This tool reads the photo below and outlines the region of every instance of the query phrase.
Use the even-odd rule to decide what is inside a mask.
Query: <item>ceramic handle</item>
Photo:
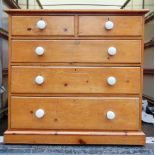
[[[45,29],[47,24],[46,23],[44,20],[39,20],[36,25],[37,25],[37,28],[42,30]]]
[[[114,47],[109,47],[108,50],[108,54],[112,56],[116,55],[117,51],[118,50]]]
[[[44,48],[42,47],[37,47],[35,50],[36,55],[40,56],[44,54]]]
[[[35,115],[37,118],[41,118],[44,117],[45,113],[43,109],[38,109],[37,111],[36,109]]]
[[[112,120],[115,118],[115,113],[112,111],[108,111],[107,114],[107,119]]]
[[[116,78],[112,76],[111,76],[107,78],[107,83],[112,86],[116,84]]]
[[[36,84],[40,85],[44,83],[44,77],[39,75],[39,77],[38,75],[35,79]]]
[[[113,29],[114,25],[115,24],[111,21],[107,21],[105,24],[105,28],[108,30],[109,30]]]

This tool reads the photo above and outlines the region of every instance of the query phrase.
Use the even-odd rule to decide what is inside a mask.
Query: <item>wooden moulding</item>
[[[79,132],[81,131],[49,131],[45,130],[47,131],[7,131],[5,132],[4,143],[8,144],[10,143],[11,144],[15,143],[18,144],[110,144],[115,145],[113,144],[126,145],[144,145],[145,143],[145,138],[144,133],[140,131],[130,132],[102,132],[92,131],[94,132],[85,131]]]
[[[42,9],[38,10],[29,10],[13,9],[8,9],[4,11],[8,13],[8,14],[17,15],[21,15],[25,14],[27,15],[29,14],[38,15],[36,14],[40,15],[40,13],[47,14],[47,15],[53,13],[66,13],[64,14],[69,13],[91,13],[96,14],[94,13],[100,14],[102,13],[110,15],[112,14],[114,15],[118,14],[127,15],[143,15],[150,11],[148,9],[138,10],[124,10],[118,9],[114,10],[102,9],[66,9],[68,10],[62,9],[55,9],[49,10],[47,9],[41,10]]]

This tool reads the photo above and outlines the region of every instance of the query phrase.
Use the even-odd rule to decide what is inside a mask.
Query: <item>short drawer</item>
[[[88,93],[93,94],[97,93],[112,94],[110,93],[119,94],[125,94],[127,93],[132,94],[136,94],[140,93],[141,76],[141,71],[139,67],[133,67],[135,68],[129,67],[56,67],[48,67],[26,66],[28,67],[20,66],[12,66],[11,85],[11,92],[14,93],[68,93],[72,94],[79,93]]]
[[[79,16],[79,36],[138,36],[142,35],[142,17],[140,16]]]
[[[138,130],[140,127],[139,122],[140,124],[139,111],[139,98],[113,97],[71,97],[59,97],[61,98],[53,97],[11,97],[11,128],[24,129],[61,129],[61,130],[65,129],[94,130]]]
[[[74,34],[74,16],[13,16],[12,19],[12,35],[16,35],[33,36],[73,36]]]
[[[25,40],[13,40],[12,43],[12,48],[11,61],[14,62],[22,62],[26,63],[33,62],[55,62],[59,63],[64,62],[68,63],[71,62],[76,62],[81,63],[79,62],[85,63],[83,62],[90,63],[140,63],[141,61],[141,41],[139,40],[59,40]]]

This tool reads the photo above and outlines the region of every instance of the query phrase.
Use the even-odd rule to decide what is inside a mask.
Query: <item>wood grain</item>
[[[14,93],[68,93],[72,94],[77,93],[92,93],[92,95],[95,93],[99,93],[108,94],[112,93],[119,94],[129,94],[127,93],[138,94],[140,91],[140,68],[138,67],[133,68],[131,67],[41,67],[37,66],[35,67],[13,66],[12,69],[12,75],[11,92]],[[41,85],[37,85],[35,82],[35,78],[39,75],[40,75],[44,77],[46,81]],[[114,76],[117,80],[116,84],[114,86],[110,86],[107,82],[107,78],[111,76]]]
[[[79,16],[79,36],[138,36],[142,35],[142,26],[141,28],[142,22],[142,17],[138,16],[101,16]],[[104,27],[105,22],[109,21],[108,20],[112,21],[114,24],[114,28],[111,30],[106,30]]]
[[[5,143],[10,143],[37,144],[83,144],[81,145],[88,144],[112,144],[117,145],[115,144],[124,145],[144,145],[145,143],[145,138],[144,133],[140,131],[130,132],[84,132],[85,131],[80,132],[76,131],[77,132],[67,131],[69,132],[61,131],[8,131],[5,133],[4,142]]]
[[[28,63],[35,62],[39,63],[40,62],[44,63],[48,62],[61,63],[67,62],[67,63],[71,62],[72,63],[85,63],[83,62],[90,63],[105,63],[109,64],[116,63],[141,63],[141,41],[139,40],[59,40],[13,40],[12,43],[12,54],[11,61],[14,62],[23,62]],[[40,46],[44,48],[45,52],[44,55],[40,56],[36,55],[35,50],[36,48]],[[115,56],[110,56],[108,53],[108,48],[110,47],[114,47],[118,50]]]
[[[21,16],[13,16],[12,19],[12,35],[19,35],[34,36],[43,36],[47,35],[48,36],[52,35],[59,36],[59,35],[66,36],[73,36],[74,34],[74,16],[29,16],[25,17]],[[36,26],[37,21],[39,21],[41,19],[45,21],[47,25],[45,29],[43,30],[39,30]]]
[[[11,66],[62,66],[77,67],[124,67],[124,63],[96,63],[84,62],[86,63],[82,62],[68,62],[70,63],[64,62],[58,62],[60,63],[56,62],[58,63],[52,62],[53,63],[49,62],[28,62],[30,63],[21,62],[15,63],[17,62],[13,62],[9,64],[11,64]],[[143,65],[140,63],[129,63],[125,64],[125,67],[140,67]]]
[[[107,15],[112,14],[117,15],[115,14],[120,15],[140,15],[140,16],[145,14],[150,11],[147,9],[139,9],[135,10],[137,9],[132,10],[130,9],[126,10],[118,9],[66,9],[68,10],[64,9],[55,9],[47,10],[49,9],[45,10],[45,9],[43,10],[39,9],[41,10],[28,9],[30,10],[20,9],[6,9],[5,12],[7,12],[9,14],[15,15],[19,15],[23,14],[28,16],[29,15],[33,15],[31,14],[36,15],[34,14],[40,15],[45,14],[47,15],[51,15],[55,13],[62,14],[60,13],[64,14],[62,15],[70,13],[71,15],[71,13],[75,14],[80,13],[89,14],[87,13],[94,14],[103,14]]]
[[[143,64],[144,36],[143,32],[144,28],[144,15],[149,10],[89,10],[78,10],[74,9],[64,10],[15,10],[6,10],[9,15],[9,61],[8,70],[9,74],[8,87],[8,98],[9,102],[8,107],[8,129],[5,133],[4,138],[4,143],[42,144],[104,144],[141,145],[145,145],[145,136],[141,129],[141,117],[143,78]],[[45,54],[41,57],[36,57],[34,50],[36,46],[45,46]],[[37,108],[42,108],[46,111],[45,115],[41,120],[37,120],[34,115]],[[117,117],[112,121],[107,120],[105,116],[107,109],[115,111]],[[116,55],[112,57],[107,56],[107,48],[110,46],[116,46],[118,51]],[[45,20],[47,27],[41,31],[36,28],[36,22],[41,19]],[[45,82],[39,86],[35,84],[34,79],[37,75],[41,75],[45,77]],[[114,21],[114,29],[107,31],[104,27],[104,23],[108,20]],[[106,79],[110,76],[114,76],[118,79],[116,85],[112,86],[108,85]]]
[[[139,107],[139,98],[107,97],[12,97],[11,100],[12,104],[11,105],[11,128],[14,129],[65,129],[98,130],[139,130],[139,115],[138,111]],[[35,114],[36,110],[41,109],[45,110],[45,116],[40,119],[36,118]],[[108,111],[113,111],[117,117],[113,120],[108,120],[106,116]]]

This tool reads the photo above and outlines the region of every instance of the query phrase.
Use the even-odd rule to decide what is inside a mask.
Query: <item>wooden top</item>
[[[107,14],[111,14],[115,15],[116,14],[121,14],[119,15],[123,14],[128,15],[126,14],[137,15],[143,15],[150,11],[148,9],[138,10],[130,10],[114,9],[66,9],[68,10],[64,9],[54,9],[48,10],[50,9],[36,10],[29,10],[13,9],[8,9],[4,11],[8,13],[9,14],[21,14],[19,15],[24,14],[22,15],[27,14],[25,15],[29,14],[32,15],[30,14],[35,14],[35,15],[39,14],[43,14],[60,13],[96,13],[100,14],[98,13]]]

